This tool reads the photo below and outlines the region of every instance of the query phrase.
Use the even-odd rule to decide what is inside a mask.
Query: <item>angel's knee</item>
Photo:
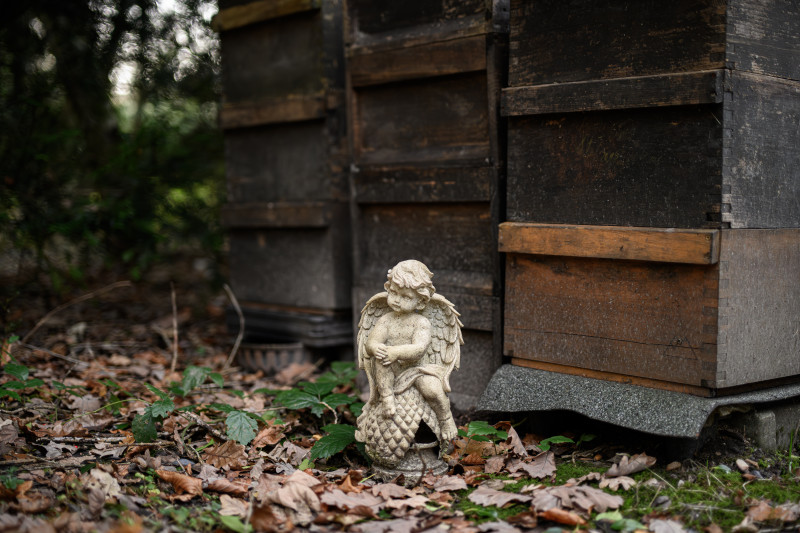
[[[418,379],[418,388],[420,392],[426,400],[430,400],[439,398],[443,394],[443,390],[441,382],[439,379],[433,376],[424,376]]]

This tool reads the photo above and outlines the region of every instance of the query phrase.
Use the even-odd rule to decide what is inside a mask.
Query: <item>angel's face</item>
[[[387,302],[389,306],[394,312],[403,314],[413,312],[419,310],[422,302],[422,298],[417,292],[412,289],[399,287],[395,284],[391,283],[387,291],[388,293]]]

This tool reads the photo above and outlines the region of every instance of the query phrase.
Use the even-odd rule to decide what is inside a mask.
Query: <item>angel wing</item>
[[[423,358],[423,363],[440,365],[444,366],[443,383],[445,392],[451,392],[449,377],[453,370],[460,367],[460,346],[464,344],[461,329],[463,325],[459,319],[460,314],[456,311],[454,305],[440,294],[434,294],[421,314],[431,322],[431,343],[426,354]]]
[[[370,333],[380,318],[382,316],[391,310],[388,305],[387,300],[388,292],[382,292],[375,295],[369,299],[362,310],[360,320],[358,325],[359,329],[357,337],[357,354],[359,368],[365,370],[368,378],[371,403],[376,396],[375,386],[370,366],[374,364],[373,359],[366,352],[366,342]]]

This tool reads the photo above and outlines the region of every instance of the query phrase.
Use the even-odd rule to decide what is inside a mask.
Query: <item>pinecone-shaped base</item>
[[[445,474],[449,469],[448,465],[439,457],[439,442],[431,442],[422,444],[414,443],[406,452],[402,460],[393,468],[382,467],[376,464],[373,468],[377,477],[386,482],[394,480],[402,474],[405,486],[412,486],[417,484],[421,477],[430,474],[437,476]]]

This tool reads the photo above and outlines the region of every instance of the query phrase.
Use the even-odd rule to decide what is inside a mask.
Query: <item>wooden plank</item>
[[[800,228],[784,229],[731,229],[722,231],[721,240],[719,303],[719,334],[720,386],[729,387],[800,375],[800,282]]]
[[[321,0],[256,0],[243,5],[239,5],[223,9],[212,18],[211,26],[216,31],[226,31],[257,23],[298,13],[319,9],[321,5]]]
[[[723,70],[706,71],[621,78],[610,80],[599,80],[505,88],[502,94],[502,115],[514,116],[653,107],[721,103],[723,98]]]
[[[716,264],[719,259],[719,230],[670,229],[600,226],[572,226],[526,223],[507,222],[500,225],[499,238],[499,248],[500,252],[544,255],[645,261],[692,264]]]
[[[519,358],[705,387],[714,385],[716,374],[716,347],[709,335],[716,326],[716,309],[707,306],[703,295],[714,286],[717,266],[708,266],[510,254],[507,261],[505,308],[505,349],[507,354]]]
[[[480,161],[489,157],[488,114],[486,95],[486,77],[484,72],[395,84],[374,86],[356,91],[353,121],[354,153],[356,164],[401,164],[427,162]]]
[[[509,85],[514,87],[683,72],[689,72],[725,68],[725,41],[727,0],[682,0],[671,2],[616,0],[587,0],[579,2],[511,0],[511,46]]]
[[[750,0],[728,0],[728,30],[726,52],[726,61],[733,69],[800,81],[800,4],[794,0],[775,0],[767,2],[758,2]]]
[[[294,96],[324,94],[329,88],[337,86],[327,75],[325,66],[329,52],[324,51],[327,46],[325,33],[328,25],[320,15],[282,18],[221,33],[223,102],[230,104],[247,103]]]
[[[228,204],[223,207],[221,214],[223,226],[230,228],[323,228],[330,225],[332,218],[332,210],[329,203],[321,202],[298,202],[290,203],[252,203]]]
[[[720,206],[722,191],[722,113],[718,106],[708,105],[535,116],[509,118],[507,217],[509,221],[538,223],[680,228],[720,228]]]
[[[590,370],[583,368],[517,358],[511,358],[511,364],[518,366],[594,379],[598,379],[620,383],[665,390],[704,397],[713,397],[715,392],[711,389],[666,381],[644,378],[623,374]]]
[[[228,129],[311,120],[325,117],[326,111],[326,99],[320,95],[311,96],[294,96],[260,101],[256,103],[224,104],[220,112],[220,124],[223,129]]]
[[[348,65],[352,85],[356,87],[412,79],[446,75],[485,70],[486,66],[486,35],[476,36],[438,42],[427,45],[400,48],[366,54],[351,54]]]
[[[435,31],[431,32],[431,26],[441,25],[445,26],[449,23],[465,23],[470,26],[474,20],[485,20],[486,0],[463,0],[456,2],[448,0],[408,0],[401,2],[394,1],[354,0],[347,0],[347,14],[351,30],[358,41],[362,41],[372,36],[384,39],[394,34],[394,40],[402,40],[404,31],[408,33],[442,33]]]
[[[800,82],[732,71],[726,84],[725,121],[726,156],[723,162],[722,220],[734,228],[767,228],[800,227],[800,164],[800,128]]]
[[[487,166],[451,167],[434,167],[425,165],[420,167],[400,166],[361,166],[353,174],[353,184],[356,201],[361,204],[374,203],[411,203],[472,202],[490,202],[491,196],[493,169]]]

